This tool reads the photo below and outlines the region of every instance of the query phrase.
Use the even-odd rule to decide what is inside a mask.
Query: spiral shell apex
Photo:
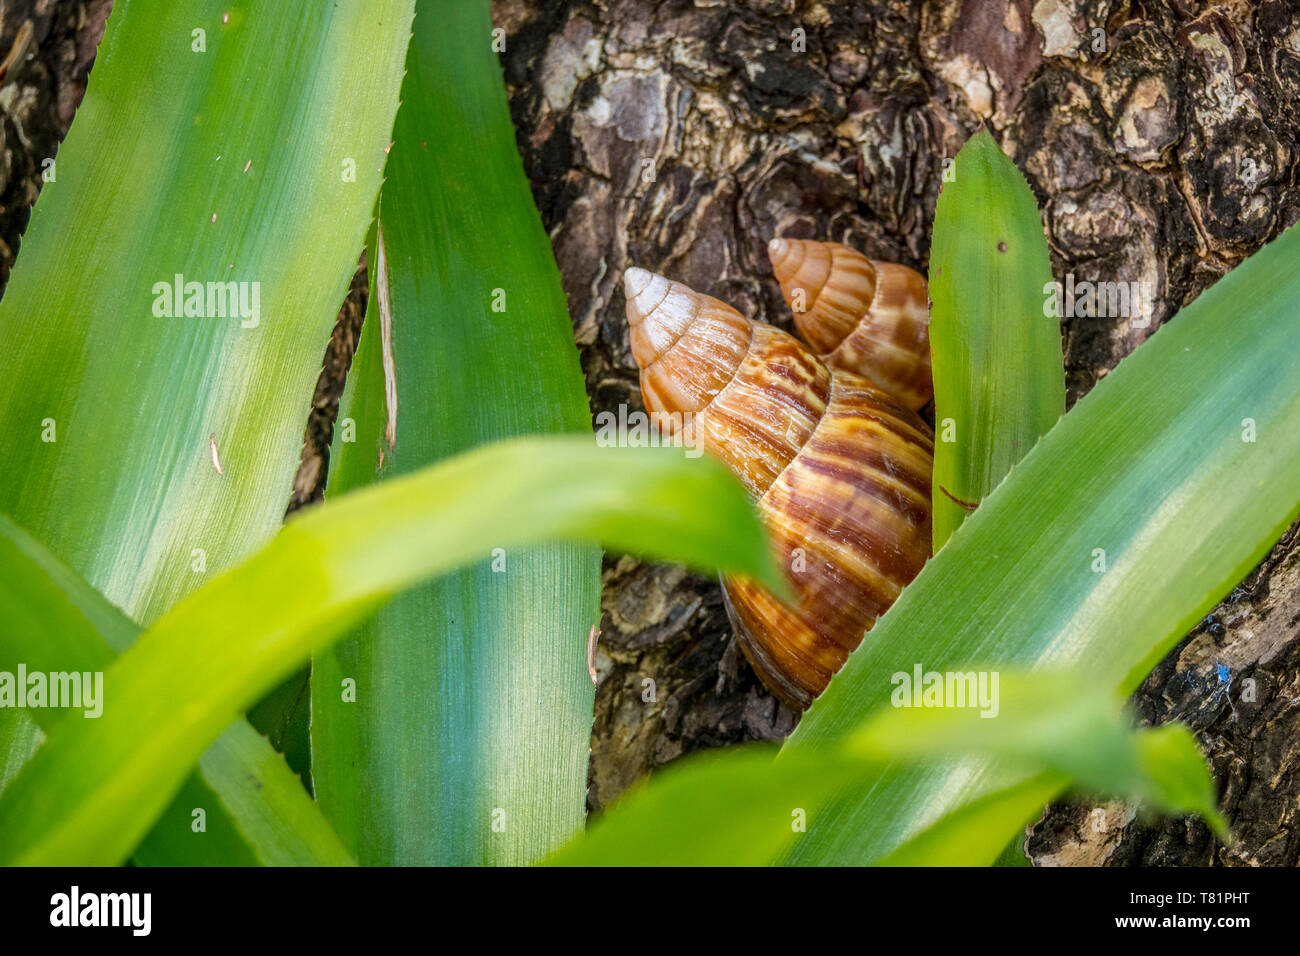
[[[853,373],[830,369],[803,343],[775,327],[754,323],[724,303],[645,270],[629,268],[624,277],[632,344],[648,412],[690,414],[695,436],[706,452],[725,462],[749,490],[797,598],[786,605],[753,581],[729,577],[723,581],[728,613],[743,651],[766,684],[793,707],[806,708],[929,556],[932,435],[922,420],[871,382]]]
[[[871,259],[841,243],[776,238],[769,243],[768,250],[774,272],[801,336],[828,365],[867,377],[912,409],[921,409],[933,396],[928,331],[928,290],[923,276],[906,266]]]

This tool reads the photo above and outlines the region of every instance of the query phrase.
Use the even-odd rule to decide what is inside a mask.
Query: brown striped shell
[[[906,266],[874,260],[841,243],[773,238],[768,248],[773,270],[802,337],[826,364],[867,377],[912,409],[921,409],[933,395],[928,334],[928,290],[923,276]]]
[[[692,415],[696,438],[707,452],[724,461],[749,489],[798,600],[787,606],[751,580],[724,579],[727,609],[743,650],[766,684],[790,704],[805,709],[929,556],[933,436],[923,420],[863,377],[828,367],[794,337],[771,326],[753,323],[726,304],[635,267],[624,275],[633,354],[641,371],[641,388],[648,412]]]

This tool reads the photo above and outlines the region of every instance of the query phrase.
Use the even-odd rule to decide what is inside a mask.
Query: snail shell
[[[821,692],[873,624],[922,567],[930,552],[930,489],[934,440],[924,421],[863,377],[827,366],[796,338],[772,326],[754,323],[724,303],[642,269],[631,268],[624,275],[631,343],[648,412],[690,417],[696,442],[731,468],[751,494],[797,597],[789,606],[749,579],[726,577],[723,582],[728,612],[744,652],[767,686],[790,704],[803,710]]]
[[[793,311],[799,334],[828,365],[867,377],[912,409],[921,409],[933,395],[928,332],[928,290],[923,276],[906,266],[871,259],[840,243],[778,238],[771,241],[767,250],[784,298]]]

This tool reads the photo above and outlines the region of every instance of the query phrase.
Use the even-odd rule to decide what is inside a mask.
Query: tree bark
[[[494,20],[506,33],[504,64],[521,153],[561,270],[594,411],[642,408],[618,279],[631,263],[661,271],[763,320],[790,327],[763,246],[775,234],[834,239],[923,270],[943,164],[984,123],[1024,173],[1041,205],[1057,278],[1139,282],[1145,301],[1131,318],[1071,318],[1063,321],[1069,402],[1073,403],[1159,326],[1250,253],[1300,218],[1296,155],[1300,85],[1300,5],[1295,3],[934,0],[926,2],[576,0],[568,3],[495,0]],[[1256,571],[1159,666],[1134,698],[1145,721],[1189,721],[1210,755],[1237,843],[1226,849],[1198,821],[1146,821],[1125,806],[1064,803],[1047,811],[1027,842],[1037,863],[1296,864],[1300,840],[1292,821],[1300,784],[1300,538],[1293,527]],[[607,562],[589,803],[596,810],[654,768],[694,749],[787,735],[796,719],[759,686],[732,640],[714,580],[622,557]]]
[[[81,100],[112,0],[0,0],[0,62],[4,69],[0,81],[0,290],[6,282],[39,189],[52,174],[57,182],[57,168],[49,166]]]

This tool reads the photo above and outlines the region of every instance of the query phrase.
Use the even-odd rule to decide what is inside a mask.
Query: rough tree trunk
[[[21,237],[48,168],[44,163],[55,156],[57,146],[67,132],[82,97],[112,0],[0,0],[0,63],[8,64],[0,80],[0,289],[7,281]]]
[[[521,152],[563,276],[594,411],[642,406],[624,318],[620,273],[632,263],[662,271],[766,321],[789,326],[763,247],[773,234],[834,238],[924,270],[943,163],[984,122],[1029,180],[1043,208],[1057,277],[1139,282],[1147,298],[1136,318],[1074,318],[1063,322],[1071,403],[1218,277],[1300,217],[1297,158],[1300,88],[1300,4],[948,0],[924,3],[822,0],[535,2],[496,0],[493,19],[508,35],[504,62]],[[1037,862],[1297,863],[1300,845],[1294,818],[1300,794],[1300,538],[1293,528],[1262,565],[1146,681],[1135,700],[1146,720],[1187,720],[1212,758],[1227,815],[1241,839],[1225,850],[1198,821],[1148,822],[1126,807],[1062,803],[1034,828],[1028,844]],[[608,562],[589,803],[597,809],[653,768],[691,750],[749,739],[779,739],[795,719],[758,685],[731,638],[714,580],[625,558]],[[646,678],[655,681],[655,701],[643,701]]]

